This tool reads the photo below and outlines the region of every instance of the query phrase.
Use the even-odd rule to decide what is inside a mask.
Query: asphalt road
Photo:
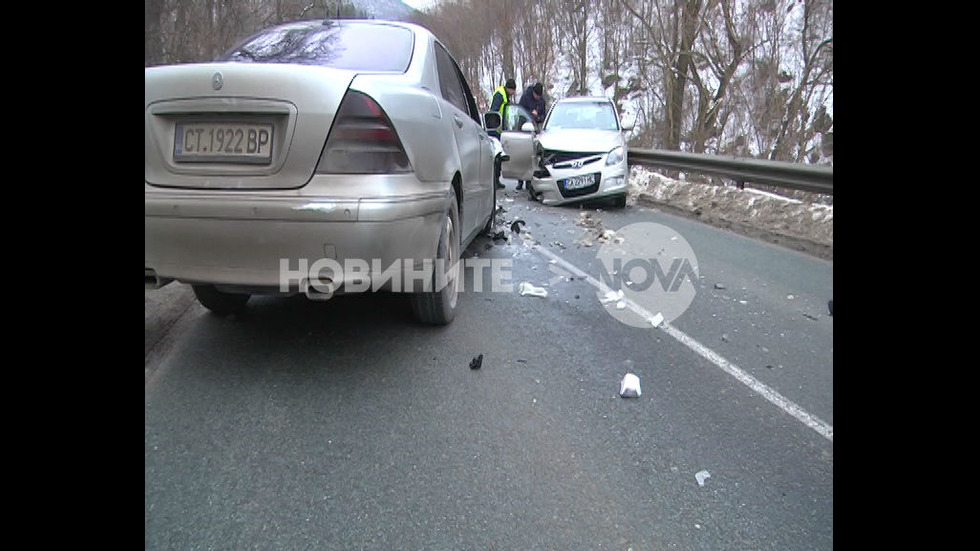
[[[509,181],[499,222],[523,219],[531,241],[513,235],[510,243],[479,237],[464,256],[512,261],[512,292],[473,291],[470,278],[456,320],[448,327],[422,327],[413,323],[405,296],[397,294],[340,296],[326,303],[253,296],[248,314],[225,319],[209,315],[180,284],[146,293],[145,440],[145,549],[695,549],[812,550],[833,549],[833,321],[825,306],[833,294],[833,263],[649,209],[605,210],[543,207],[516,193]],[[575,223],[584,211],[615,231],[640,222],[660,223],[683,237],[697,256],[697,292],[686,311],[670,323],[640,328],[623,323],[601,303],[596,287],[597,248],[574,245],[586,231]],[[620,398],[620,381],[627,372],[640,377],[642,396]],[[518,294],[521,281],[548,289],[547,298]],[[481,369],[468,366],[483,353]]]

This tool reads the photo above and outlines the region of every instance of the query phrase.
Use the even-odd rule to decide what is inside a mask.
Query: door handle
[[[462,128],[463,126],[463,122],[458,116],[454,115],[453,119],[458,128]]]

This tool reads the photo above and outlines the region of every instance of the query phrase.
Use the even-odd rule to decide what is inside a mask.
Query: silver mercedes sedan
[[[407,23],[327,20],[290,23],[256,33],[214,62],[145,68],[145,288],[156,288],[174,281],[191,285],[200,303],[220,316],[242,310],[252,294],[304,295],[321,301],[339,293],[367,290],[409,292],[414,316],[423,323],[447,324],[456,316],[460,254],[481,231],[490,227],[495,208],[494,151],[468,84],[447,49],[425,28]]]
[[[612,199],[617,206],[625,206],[628,188],[629,170],[627,162],[627,143],[623,132],[630,130],[629,126],[622,125],[613,101],[605,97],[567,97],[556,102],[550,110],[540,133],[534,134],[534,128],[529,124],[508,128],[505,119],[501,140],[504,150],[510,155],[511,161],[502,165],[502,173],[504,177],[531,180],[529,195],[545,204],[556,205],[596,199]],[[516,120],[525,121],[528,116]]]

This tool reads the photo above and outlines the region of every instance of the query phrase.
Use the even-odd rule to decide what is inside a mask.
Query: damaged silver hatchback
[[[533,126],[529,123],[509,128],[505,124],[501,134],[501,143],[511,160],[502,164],[501,173],[504,177],[530,181],[529,195],[545,204],[556,205],[598,199],[612,199],[617,206],[625,206],[628,188],[629,170],[627,163],[628,146],[624,134],[632,128],[623,125],[612,101],[605,97],[569,97],[557,101],[550,110],[540,133],[535,134]]]

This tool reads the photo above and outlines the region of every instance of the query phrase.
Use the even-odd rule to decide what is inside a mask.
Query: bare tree
[[[795,76],[795,85],[785,109],[785,113],[769,158],[801,162],[807,154],[807,144],[813,136],[814,127],[810,124],[811,102],[818,90],[832,84],[833,50],[833,28],[832,3],[828,0],[797,0],[789,6],[790,12],[800,4],[803,13],[798,37],[799,53],[802,66],[799,76]],[[790,150],[791,145],[795,143],[795,150]]]

